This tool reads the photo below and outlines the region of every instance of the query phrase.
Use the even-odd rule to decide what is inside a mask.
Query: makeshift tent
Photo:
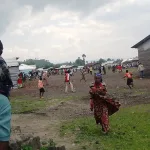
[[[43,71],[45,69],[42,68],[40,68],[36,70],[40,71]]]
[[[107,65],[108,66],[113,66],[114,65],[114,61],[107,61],[107,62],[100,64],[103,66]]]
[[[36,68],[35,64],[34,66],[32,65],[33,66],[22,64],[19,66],[19,70],[21,71],[28,70],[35,70]]]
[[[68,69],[74,67],[72,66],[67,65],[63,65],[59,67],[61,68],[59,69]]]
[[[29,65],[21,64],[19,67],[19,71],[21,72],[25,72],[23,73],[27,74],[31,71],[36,69],[36,66],[34,65]]]
[[[131,57],[130,59],[124,59],[121,63],[121,64],[125,64],[133,62],[132,61]]]

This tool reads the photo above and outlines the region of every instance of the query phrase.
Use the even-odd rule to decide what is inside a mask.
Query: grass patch
[[[61,127],[61,131],[60,129],[61,136],[75,136],[75,140],[74,142],[78,144],[81,147],[78,149],[93,150],[149,150],[150,146],[150,105],[141,105],[137,106],[126,108],[121,109],[118,113],[114,114],[110,119],[111,130],[109,134],[104,136],[101,132],[101,128],[96,126],[95,121],[92,117],[83,118],[74,120],[71,122],[65,122]]]
[[[48,145],[47,146],[43,146],[39,149],[42,150],[52,150],[56,149],[56,143],[52,140],[54,139],[49,139],[49,141],[48,142],[44,142],[44,144]],[[23,145],[22,150],[33,150],[32,146],[24,146]],[[34,149],[35,149],[35,148],[34,147]]]
[[[145,95],[145,97],[149,96],[150,92],[149,90],[144,88],[142,89],[133,88],[131,91],[129,88],[119,87],[121,88],[116,89],[118,88],[114,89],[109,89],[109,93],[112,94],[116,93],[115,94],[117,93],[117,95],[122,96],[123,96],[126,97],[124,96],[131,97],[144,97]]]
[[[25,146],[21,149],[24,150],[33,150],[33,148],[29,146]],[[51,148],[47,147],[43,147],[39,150],[49,150]],[[52,146],[52,148],[53,148],[53,147]],[[54,148],[55,148],[55,147],[54,146]]]
[[[46,99],[42,99],[30,97],[25,97],[25,96],[23,97],[19,96],[17,97],[12,97],[10,101],[11,103],[12,108],[12,112],[13,114],[26,113],[31,113],[33,112],[41,109],[44,108],[57,105],[61,103],[62,102],[66,102],[70,100],[73,100],[79,98],[76,96],[69,96],[61,98],[56,98],[50,99],[52,98]]]
[[[59,103],[63,102],[67,102],[67,101],[79,99],[81,97],[75,96],[66,96],[64,97],[63,97],[59,98],[61,97],[50,99],[47,100],[51,100],[49,102],[50,105],[60,104]]]
[[[16,99],[11,99],[10,103],[11,102],[12,109],[12,113],[14,114],[23,113],[27,113],[35,111],[43,108],[47,106],[46,105],[47,102],[43,100],[30,98],[23,99],[15,98]]]

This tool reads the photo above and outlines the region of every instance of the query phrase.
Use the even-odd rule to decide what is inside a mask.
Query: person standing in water
[[[5,61],[1,56],[3,52],[3,45],[1,41],[0,42],[0,150],[8,150],[10,136],[11,130],[11,106],[9,100],[9,96],[11,87],[13,87],[13,84],[11,79],[10,76],[9,70],[7,65]]]

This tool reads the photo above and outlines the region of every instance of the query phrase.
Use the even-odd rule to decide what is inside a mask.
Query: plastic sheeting
[[[36,66],[31,65],[33,66],[22,64],[19,66],[19,70],[21,71],[28,70],[35,70],[36,68]]]

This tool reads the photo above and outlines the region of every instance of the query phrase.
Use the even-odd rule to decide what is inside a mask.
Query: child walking
[[[127,78],[127,84],[129,86],[130,89],[133,87],[133,78],[132,78],[132,73],[129,73],[129,71],[128,70],[126,70],[126,74],[124,75],[124,78]],[[132,86],[132,87],[131,87]]]
[[[86,71],[83,69],[81,72],[81,76],[80,83],[83,79],[86,83],[86,78],[85,77]]]
[[[18,88],[22,88],[23,87],[23,83],[22,76],[20,74],[17,81],[18,87]]]
[[[42,79],[42,78],[41,76],[38,82],[38,86],[40,93],[40,98],[45,98],[43,97],[45,92],[44,85]]]

